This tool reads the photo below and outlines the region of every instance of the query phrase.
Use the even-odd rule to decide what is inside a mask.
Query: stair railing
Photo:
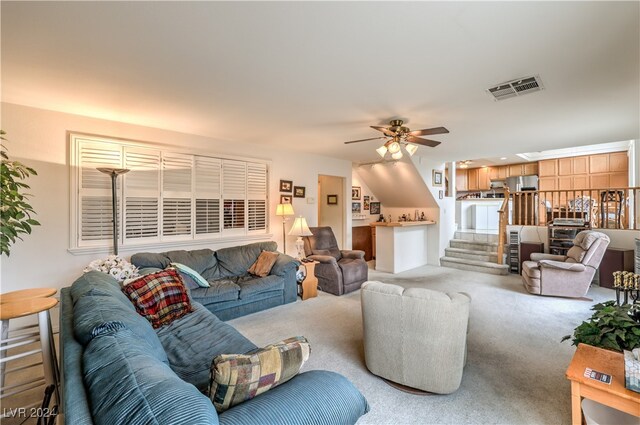
[[[497,259],[497,264],[503,265],[504,261],[504,250],[507,243],[507,225],[509,221],[509,202],[510,196],[509,189],[505,186],[504,195],[504,200],[498,212],[499,216],[498,236]]]

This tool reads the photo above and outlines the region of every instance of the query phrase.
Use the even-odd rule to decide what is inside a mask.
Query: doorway
[[[345,211],[348,200],[345,197],[345,178],[336,176],[318,175],[318,226],[327,226],[331,227],[335,236],[340,249],[344,249],[345,221]]]

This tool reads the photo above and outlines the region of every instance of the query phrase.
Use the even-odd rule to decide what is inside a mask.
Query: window
[[[71,134],[71,164],[75,172],[72,179],[72,248],[99,247],[109,246],[112,240],[111,187],[110,176],[97,171],[97,167],[126,168],[131,170],[117,179],[119,239],[122,246],[157,244],[179,241],[203,240],[266,234],[268,230],[267,191],[268,183],[268,168],[266,163],[168,151],[153,145]]]

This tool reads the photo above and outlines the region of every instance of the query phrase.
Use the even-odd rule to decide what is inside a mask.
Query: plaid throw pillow
[[[133,303],[138,313],[151,322],[153,328],[158,328],[168,324],[192,311],[192,307],[184,285],[176,269],[167,269],[158,272],[142,276],[123,287],[122,290]]]
[[[310,346],[305,337],[293,337],[246,354],[225,354],[217,356],[212,362],[210,376],[209,395],[217,411],[221,413],[233,406],[250,399],[293,378],[308,358],[310,353]]]

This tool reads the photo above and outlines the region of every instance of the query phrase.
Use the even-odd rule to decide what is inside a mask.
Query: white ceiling
[[[346,146],[342,142],[379,135],[367,126],[384,124],[391,118],[404,118],[412,129],[445,125],[452,133],[432,137],[443,142],[438,148],[422,148],[417,152],[444,160],[496,157],[518,153],[640,138],[640,2],[517,2],[473,3],[326,2],[282,3],[260,2],[1,2],[2,101],[198,134],[222,140],[257,143],[360,161],[375,160],[376,141]],[[495,103],[484,90],[494,84],[534,74],[540,75],[546,90]]]

